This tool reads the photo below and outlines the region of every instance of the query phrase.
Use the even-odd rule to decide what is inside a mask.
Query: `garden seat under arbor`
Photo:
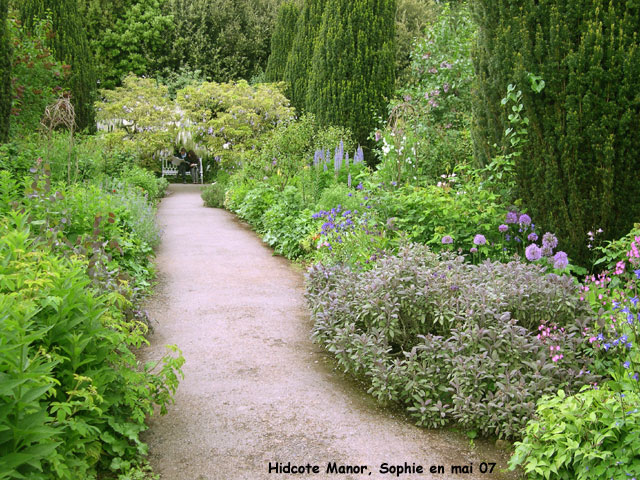
[[[182,159],[174,156],[168,156],[166,157],[162,157],[162,177],[167,176],[178,176],[178,167]],[[198,166],[196,175],[198,176],[197,180],[202,184],[203,182],[203,175],[202,160],[199,156],[198,161]],[[191,176],[191,171],[187,167],[186,175]]]

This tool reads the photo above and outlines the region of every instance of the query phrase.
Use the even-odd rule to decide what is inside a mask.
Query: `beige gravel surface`
[[[169,195],[160,205],[158,220],[164,233],[157,257],[160,284],[147,306],[155,327],[148,347],[142,351],[143,361],[161,358],[167,344],[177,344],[185,356],[184,377],[167,415],[153,417],[144,438],[149,443],[151,464],[163,480],[310,479],[494,479],[513,478],[497,471],[505,468],[507,455],[486,441],[471,448],[466,437],[450,432],[424,430],[414,426],[401,415],[378,407],[363,389],[334,369],[330,357],[310,341],[311,321],[304,301],[304,271],[272,253],[250,229],[225,210],[204,208],[197,185],[171,185]],[[319,473],[291,474],[268,472],[276,463],[318,467]],[[421,465],[425,472],[409,474],[381,473],[381,465],[405,465]],[[363,473],[327,474],[327,466],[335,461],[337,466],[367,466]],[[451,465],[468,465],[473,462],[473,474],[451,474]],[[480,474],[481,462],[498,462],[493,473]],[[446,473],[429,473],[430,466],[443,466]]]

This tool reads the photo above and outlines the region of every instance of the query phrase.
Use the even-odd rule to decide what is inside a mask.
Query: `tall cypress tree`
[[[306,0],[298,17],[293,44],[289,53],[284,73],[284,79],[290,87],[287,93],[292,105],[299,112],[305,109],[306,103],[308,82],[311,71],[315,40],[322,24],[322,16],[327,0]]]
[[[322,25],[316,40],[306,102],[307,110],[315,115],[322,125],[342,125],[351,129],[357,141],[362,144],[368,144],[369,133],[376,127],[376,116],[384,114],[388,100],[393,92],[395,77],[395,20],[396,0],[329,0],[324,11]]]
[[[0,0],[0,142],[4,142],[8,140],[9,134],[10,119],[12,102],[11,87],[11,59],[12,53],[9,38],[9,34],[7,26],[8,4],[8,0]]]
[[[558,234],[564,247],[577,261],[586,261],[589,255],[586,238],[588,231],[602,228],[609,239],[622,235],[640,218],[640,183],[636,180],[640,164],[640,137],[637,133],[640,122],[640,40],[637,33],[640,29],[640,7],[637,2],[611,2],[603,0],[475,0],[473,7],[479,30],[474,59],[477,77],[473,132],[477,156],[484,163],[496,153],[491,145],[503,143],[503,132],[508,123],[507,112],[500,109],[500,100],[508,83],[517,83],[523,94],[525,112],[530,121],[528,142],[516,165],[519,194],[539,225]],[[531,73],[542,77],[547,86],[536,95],[528,86]]]
[[[49,9],[52,13],[52,18],[54,33],[51,44],[55,57],[71,66],[71,74],[68,80],[76,115],[76,124],[79,129],[88,128],[92,131],[95,127],[95,115],[93,104],[95,98],[96,80],[92,56],[86,35],[78,15],[77,0],[24,0],[19,7],[22,21],[27,28],[32,28],[36,19],[43,18]]]
[[[265,74],[266,81],[273,82],[284,80],[284,73],[288,56],[293,44],[299,11],[297,4],[293,2],[285,2],[280,7],[274,30],[271,39],[271,53],[269,57]]]

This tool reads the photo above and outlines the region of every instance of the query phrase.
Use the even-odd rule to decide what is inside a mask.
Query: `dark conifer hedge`
[[[290,1],[282,4],[280,7],[271,39],[271,51],[265,72],[265,77],[268,82],[283,81],[288,56],[293,44],[299,12],[299,8],[296,3]]]
[[[11,88],[11,48],[7,26],[8,4],[8,0],[0,0],[0,142],[8,141],[12,101]]]
[[[321,125],[340,125],[350,128],[359,144],[365,144],[371,132],[377,124],[377,116],[386,114],[386,106],[393,92],[395,79],[395,20],[396,0],[328,0],[323,15],[322,24],[316,39],[306,101],[306,110],[315,114]]]
[[[51,11],[54,33],[51,43],[54,54],[57,59],[71,66],[71,74],[68,81],[76,116],[76,122],[78,129],[95,129],[95,114],[93,106],[96,88],[96,78],[94,70],[93,59],[81,19],[78,14],[77,0],[24,0],[19,6],[21,18],[27,28],[32,28],[36,19],[44,18],[47,11]]]
[[[503,131],[508,127],[507,111],[499,104],[509,83],[516,83],[523,92],[524,113],[530,120],[528,142],[516,164],[519,195],[542,228],[555,231],[565,242],[563,246],[575,260],[586,261],[589,255],[586,236],[588,231],[602,228],[609,239],[622,235],[640,218],[640,182],[637,177],[640,164],[640,54],[638,33],[640,29],[640,3],[596,0],[475,0],[472,5],[479,29],[474,57],[477,78],[473,133],[477,159],[486,164],[497,152],[493,144],[504,145]],[[546,84],[541,93],[535,94],[528,85],[531,74],[542,77]]]
[[[308,79],[311,73],[311,69],[315,40],[321,25],[323,12],[327,0],[305,0],[298,18],[292,47],[288,57],[284,73],[284,79],[289,86],[287,93],[292,105],[299,112],[304,111],[306,104]]]

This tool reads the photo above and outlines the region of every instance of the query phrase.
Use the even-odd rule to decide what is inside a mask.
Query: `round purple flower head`
[[[473,248],[470,248],[470,252],[473,253],[477,253],[478,251],[479,250],[475,247],[471,247]]]
[[[476,245],[485,245],[486,243],[486,239],[483,234],[479,234],[475,235],[473,242]]]
[[[509,227],[505,224],[501,224],[498,228],[499,231],[503,233],[507,231]]]
[[[553,248],[547,245],[544,245],[544,243],[541,249],[541,252],[544,257],[549,257],[553,256]]]
[[[452,244],[453,242],[452,236],[446,235],[441,239],[442,244]]]
[[[552,249],[556,247],[558,244],[558,240],[556,236],[552,233],[548,232],[543,235],[543,241],[542,239],[543,246],[548,247]]]
[[[511,212],[511,211],[506,214],[505,223],[510,224],[518,223],[518,216],[516,212]]]
[[[527,238],[529,241],[534,242],[538,240],[538,235],[534,232],[533,232],[529,234]]]
[[[555,254],[553,258],[554,262],[554,268],[560,270],[562,270],[568,266],[569,262],[568,263],[568,258],[566,253],[562,251],[560,251]]]
[[[525,257],[530,261],[535,261],[540,259],[542,255],[540,248],[535,244],[531,244],[526,248],[525,253]]]
[[[518,223],[520,223],[522,225],[527,225],[527,226],[531,224],[531,220],[530,216],[526,214],[522,214],[519,218]]]

